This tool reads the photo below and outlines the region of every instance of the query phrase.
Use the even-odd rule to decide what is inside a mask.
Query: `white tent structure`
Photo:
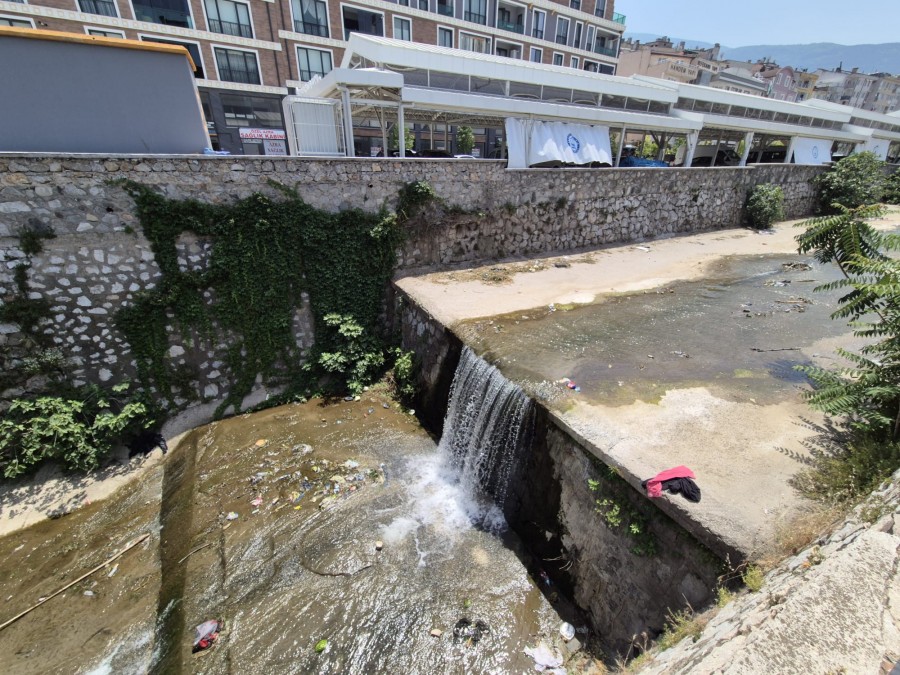
[[[659,142],[660,156],[673,136],[686,138],[679,163],[691,167],[699,145],[704,159],[714,166],[720,145],[731,148],[732,165],[772,160],[802,164],[822,164],[832,161],[833,148],[870,149],[883,158],[900,154],[900,118],[818,101],[794,103],[696,85],[682,84],[643,76],[619,77],[490,55],[352,33],[341,66],[307,84],[298,94],[284,100],[291,154],[318,156],[325,154],[354,156],[354,136],[365,123],[369,134],[381,133],[381,149],[388,148],[389,132],[401,158],[405,155],[405,143],[398,143],[396,133],[410,121],[429,125],[433,143],[435,126],[443,126],[445,139],[449,125],[481,126],[504,130],[509,168],[570,164],[618,166],[627,134],[652,134]],[[742,156],[733,154],[743,140]]]

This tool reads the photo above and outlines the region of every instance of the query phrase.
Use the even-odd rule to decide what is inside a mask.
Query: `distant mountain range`
[[[722,58],[754,62],[765,57],[779,64],[812,70],[819,68],[832,69],[842,66],[846,71],[855,67],[866,73],[881,72],[900,74],[900,43],[869,44],[861,45],[843,45],[832,43],[816,43],[804,45],[755,45],[739,47],[721,47]],[[669,36],[673,43],[684,41],[687,47],[709,48],[713,45],[707,42],[673,37]],[[660,36],[644,33],[626,33],[625,36],[645,42],[651,41]]]

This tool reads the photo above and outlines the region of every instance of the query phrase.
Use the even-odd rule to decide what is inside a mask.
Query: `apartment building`
[[[885,73],[864,74],[855,68],[847,72],[839,68],[832,71],[820,69],[816,72],[818,79],[814,88],[812,98],[850,106],[878,113],[884,114],[900,109],[900,77]]]
[[[0,0],[0,25],[49,29],[106,37],[116,37],[185,46],[196,65],[195,74],[213,146],[237,154],[284,154],[286,149],[281,100],[316,76],[322,76],[341,63],[350,33],[356,32],[615,75],[625,18],[614,11],[614,0],[411,0],[121,0]]]
[[[622,76],[643,75],[676,82],[707,85],[720,69],[718,62],[720,49],[718,44],[708,49],[686,49],[684,41],[674,45],[668,37],[661,37],[656,40],[642,44],[639,40],[626,39],[621,46],[617,74]]]

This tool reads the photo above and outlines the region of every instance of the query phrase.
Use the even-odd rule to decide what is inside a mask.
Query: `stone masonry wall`
[[[29,280],[33,297],[44,297],[53,304],[52,323],[45,329],[74,364],[79,380],[113,382],[135,374],[129,349],[112,324],[117,309],[157,281],[160,274],[148,242],[140,231],[130,196],[109,181],[123,177],[154,187],[170,197],[227,203],[259,191],[278,199],[279,193],[269,180],[293,187],[312,205],[329,210],[360,208],[371,211],[392,206],[403,184],[426,180],[450,208],[445,218],[413,230],[399,258],[401,271],[487,261],[499,257],[534,256],[668,234],[740,225],[740,211],[748,189],[756,183],[776,182],[785,189],[788,216],[810,214],[816,199],[810,180],[820,168],[775,165],[753,168],[684,169],[506,170],[502,162],[486,161],[255,158],[217,157],[0,155],[0,299],[11,297],[14,269],[24,256],[17,236],[25,227],[51,228],[57,238],[44,241],[44,250],[30,261]],[[195,381],[195,390],[207,400],[221,396],[228,377],[215,344],[193,350],[173,336],[171,354]],[[181,241],[184,265],[203,265],[206,242],[187,236]],[[311,324],[307,312],[295,319],[295,334],[300,346],[312,343]],[[22,339],[14,325],[1,325],[0,348]]]

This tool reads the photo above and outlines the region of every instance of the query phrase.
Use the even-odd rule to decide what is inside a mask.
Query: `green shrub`
[[[120,404],[95,386],[81,389],[77,400],[70,397],[46,396],[30,400],[18,399],[13,401],[0,422],[0,464],[4,477],[11,478],[22,474],[46,460],[58,459],[70,470],[87,471],[98,467],[101,461],[115,446],[151,423],[148,408],[143,402],[135,400]],[[113,389],[115,394],[128,388],[126,383]]]
[[[761,569],[754,565],[749,565],[742,574],[741,578],[746,587],[752,592],[757,592],[762,588],[764,581],[764,575]]]
[[[884,186],[883,200],[889,204],[900,204],[900,171],[899,169],[886,178]]]
[[[471,154],[475,143],[474,134],[472,128],[467,126],[460,126],[457,130],[456,137],[457,145],[457,149],[460,154]]]
[[[416,390],[415,377],[417,369],[417,365],[414,352],[410,351],[405,351],[396,347],[393,351],[395,356],[395,360],[392,372],[391,381],[394,397],[402,401],[409,402],[415,396]]]
[[[885,177],[883,172],[884,162],[879,160],[873,152],[861,152],[842,159],[832,166],[828,172],[818,177],[817,181],[820,191],[820,199],[823,212],[828,213],[838,212],[835,203],[851,209],[880,202],[884,191]]]
[[[770,184],[755,185],[749,193],[745,207],[747,219],[751,227],[755,229],[770,229],[775,222],[784,219],[784,193],[780,187]]]

